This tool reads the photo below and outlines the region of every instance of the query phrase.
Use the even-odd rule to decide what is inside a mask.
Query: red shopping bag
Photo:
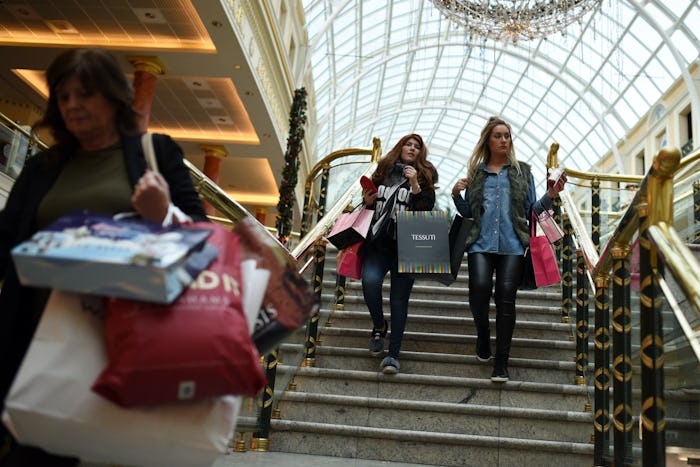
[[[338,251],[336,258],[336,266],[338,274],[340,274],[353,279],[361,279],[362,265],[364,256],[359,251],[364,242],[360,241],[345,248]]]
[[[551,246],[547,237],[543,235],[541,236],[534,236],[530,238],[530,256],[534,272],[536,285],[539,287],[555,284],[560,282],[561,278],[558,265]]]
[[[109,364],[94,383],[93,391],[124,407],[155,404],[230,394],[253,396],[265,385],[266,379],[261,367],[259,354],[252,340],[242,306],[240,236],[217,224],[203,223],[206,227],[214,230],[207,243],[219,249],[218,257],[172,305],[165,305],[121,299],[108,299],[105,311],[105,335]]]
[[[339,249],[344,249],[365,239],[369,230],[374,212],[373,210],[362,208],[349,213],[342,213],[338,218],[327,237],[328,241]]]

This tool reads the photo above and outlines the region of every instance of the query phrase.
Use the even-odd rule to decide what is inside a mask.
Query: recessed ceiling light
[[[19,19],[26,20],[42,20],[41,16],[27,3],[16,3],[12,4],[5,4],[5,8],[8,9],[13,16]]]
[[[166,20],[160,9],[154,8],[132,8],[132,10],[140,21],[144,23],[157,24],[167,24]]]
[[[230,116],[226,115],[215,115],[217,116],[212,115],[210,117],[213,122],[218,125],[229,125],[233,124],[233,121]]]
[[[183,80],[188,88],[192,90],[211,90],[209,84],[206,79],[200,78],[189,78]]]
[[[200,98],[196,100],[198,100],[200,104],[203,108],[222,108],[223,106],[221,102],[217,99],[209,98]]]
[[[63,19],[58,19],[56,20],[46,20],[45,22],[52,31],[57,34],[77,34],[78,30],[68,21]]]

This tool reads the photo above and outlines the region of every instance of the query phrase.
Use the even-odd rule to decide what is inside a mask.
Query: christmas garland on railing
[[[304,127],[306,120],[305,116],[307,105],[306,100],[307,92],[304,87],[295,90],[289,120],[289,135],[287,139],[287,148],[285,154],[285,166],[282,173],[282,180],[279,190],[280,197],[277,206],[276,226],[278,238],[285,245],[292,230],[293,219],[293,210],[295,198],[295,190],[298,180],[299,156],[305,132]]]

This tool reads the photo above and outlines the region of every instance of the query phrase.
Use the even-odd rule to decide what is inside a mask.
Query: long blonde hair
[[[482,162],[488,163],[491,155],[488,143],[489,138],[494,127],[498,125],[505,125],[511,134],[511,142],[507,156],[508,161],[516,168],[518,175],[522,173],[518,162],[516,158],[513,142],[511,126],[504,120],[500,117],[496,116],[491,116],[483,128],[481,132],[480,138],[469,160],[467,169],[467,178],[471,181]]]

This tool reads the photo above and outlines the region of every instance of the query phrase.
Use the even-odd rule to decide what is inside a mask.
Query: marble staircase
[[[293,373],[292,384],[283,393],[277,406],[281,418],[272,420],[269,450],[444,466],[578,465],[589,466],[593,464],[592,414],[586,410],[590,403],[590,387],[574,385],[575,367],[571,324],[561,323],[560,290],[554,287],[519,293],[516,326],[509,368],[511,380],[503,384],[492,383],[489,378],[492,366],[477,361],[474,356],[475,330],[467,304],[466,270],[449,288],[432,281],[417,280],[411,298],[408,321],[400,358],[402,371],[397,375],[385,375],[378,370],[381,357],[373,357],[367,349],[371,323],[363,301],[359,281],[346,281],[344,310],[332,310],[335,277],[333,261],[327,261],[323,298],[323,310],[314,367],[285,366],[285,359],[302,351],[304,345],[289,343],[281,346],[278,374]],[[384,310],[388,318],[388,302]]]

